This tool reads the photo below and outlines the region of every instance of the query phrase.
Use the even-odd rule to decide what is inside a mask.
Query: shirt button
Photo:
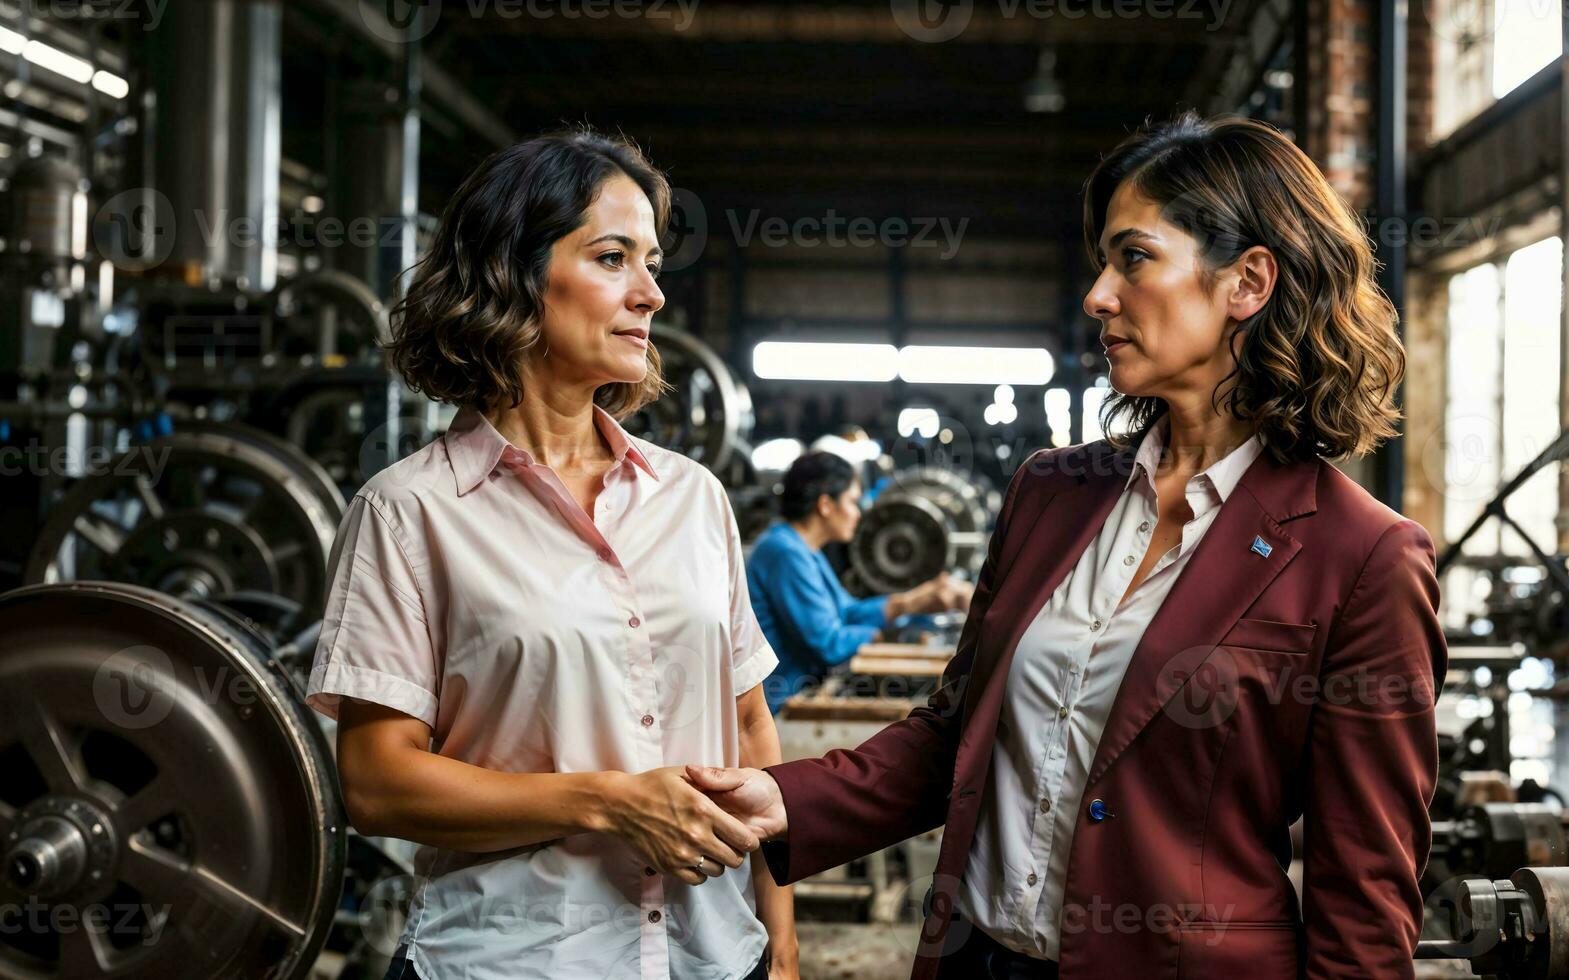
[[[1093,631],[1097,631],[1101,628],[1102,622],[1099,618],[1095,618],[1090,625],[1090,629]]]
[[[661,920],[662,916],[661,912],[659,910],[655,910],[648,913],[648,921],[652,923],[657,923]]]
[[[646,727],[652,726],[654,723],[654,717],[650,714],[645,714],[641,719],[641,724]]]
[[[1050,811],[1051,805],[1049,798],[1042,798],[1039,804],[1039,809],[1041,813],[1046,813]]]
[[[1059,708],[1058,714],[1059,718],[1066,718],[1069,713],[1070,708],[1063,706]]]
[[[1035,886],[1039,880],[1035,873],[1030,873],[1026,880],[1028,885]]]
[[[1139,525],[1138,529],[1141,533],[1149,531],[1151,526],[1150,522],[1144,521]]]
[[[640,618],[634,616],[629,619],[628,623],[631,628],[635,628],[639,627],[640,623]]]
[[[1124,565],[1129,566],[1133,565],[1135,561],[1135,557],[1131,555],[1124,557]]]

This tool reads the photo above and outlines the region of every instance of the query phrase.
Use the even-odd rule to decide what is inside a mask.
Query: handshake
[[[770,775],[758,769],[689,766],[658,769],[636,774],[609,774],[613,780],[607,788],[607,807],[602,829],[626,840],[648,860],[650,869],[696,885],[742,865],[746,854],[756,850],[762,841],[781,838],[787,829],[785,809],[778,785]]]

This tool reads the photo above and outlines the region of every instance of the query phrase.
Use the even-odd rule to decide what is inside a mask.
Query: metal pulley
[[[1569,976],[1569,869],[1558,867],[1523,867],[1507,878],[1489,880],[1485,877],[1457,879],[1447,891],[1429,899],[1449,914],[1443,930],[1449,938],[1426,938],[1419,941],[1414,955],[1417,960],[1454,959],[1467,960],[1474,975],[1509,980],[1541,980]]]
[[[663,374],[674,390],[628,417],[623,423],[629,432],[692,458],[716,473],[723,471],[735,453],[743,450],[753,424],[751,396],[712,349],[688,332],[660,326],[651,337],[660,354]]]
[[[349,273],[337,270],[321,270],[296,276],[279,283],[267,298],[268,315],[277,326],[272,333],[281,347],[276,352],[292,362],[298,358],[308,358],[330,366],[342,360],[367,360],[379,363],[381,358],[379,347],[390,339],[389,313],[379,297],[361,280]]]
[[[872,507],[863,516],[849,545],[850,560],[859,583],[872,595],[906,591],[945,571],[960,572],[972,579],[978,574],[985,552],[988,515],[982,490],[952,470],[937,467],[919,467],[894,473],[891,485],[879,493]]]
[[[30,584],[92,579],[133,583],[186,599],[208,599],[238,593],[266,593],[294,605],[301,620],[319,618],[325,596],[328,556],[345,506],[340,492],[321,468],[292,445],[259,430],[219,423],[185,423],[173,434],[132,448],[100,472],[79,482],[56,503],[35,544],[25,576]]]
[[[234,619],[134,585],[82,582],[20,588],[0,598],[0,773],[0,903],[25,911],[0,929],[0,978],[265,977],[292,980],[306,976],[332,924],[345,872],[345,824],[335,769],[323,732],[269,652],[266,641]]]

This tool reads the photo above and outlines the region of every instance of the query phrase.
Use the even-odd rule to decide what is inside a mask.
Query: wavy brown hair
[[[543,342],[540,322],[553,244],[580,227],[605,181],[624,175],[641,187],[653,207],[657,234],[663,239],[669,218],[671,194],[667,180],[631,142],[583,128],[536,137],[492,154],[465,179],[445,209],[428,254],[415,266],[411,286],[392,312],[392,333],[384,349],[390,363],[412,389],[438,401],[484,410],[504,401],[515,407],[523,397],[521,366]],[[647,347],[648,373],[640,383],[609,383],[596,390],[594,401],[620,420],[668,391],[654,343]]]
[[[1189,110],[1157,128],[1147,126],[1120,143],[1097,167],[1085,183],[1083,228],[1092,263],[1099,271],[1098,245],[1113,192],[1125,182],[1162,210],[1162,217],[1198,240],[1203,286],[1212,290],[1220,272],[1253,246],[1267,246],[1277,262],[1278,279],[1268,302],[1229,335],[1237,365],[1214,392],[1214,408],[1256,425],[1266,451],[1278,461],[1361,456],[1395,434],[1400,412],[1394,401],[1405,370],[1405,355],[1396,329],[1397,311],[1375,282],[1376,261],[1360,221],[1301,150],[1268,124],[1225,115],[1206,119]],[[1120,449],[1132,445],[1167,412],[1163,399],[1114,394],[1101,409],[1103,430],[1125,429],[1111,441]]]

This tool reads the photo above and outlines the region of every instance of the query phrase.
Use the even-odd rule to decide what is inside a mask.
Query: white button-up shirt
[[[1185,497],[1195,517],[1183,525],[1180,543],[1161,556],[1136,591],[1121,601],[1150,544],[1159,516],[1154,476],[1167,436],[1168,419],[1157,424],[1139,445],[1132,474],[1104,525],[1020,639],[1008,674],[985,795],[959,893],[960,911],[987,934],[1019,953],[1056,960],[1059,954],[1061,909],[1069,853],[1088,773],[1125,670],[1143,634],[1222,505],[1263,449],[1257,435],[1185,483]]]
[[[686,763],[731,767],[740,764],[736,698],[763,680],[778,663],[750,609],[737,524],[719,481],[698,463],[628,435],[607,413],[595,408],[595,422],[616,457],[589,516],[553,472],[510,443],[477,411],[460,410],[447,435],[376,475],[353,499],[334,546],[329,602],[307,694],[310,705],[335,718],[342,695],[388,705],[432,726],[431,751],[484,768],[512,772],[640,771]],[[726,980],[746,976],[762,956],[767,934],[755,914],[749,863],[695,887],[650,871],[641,856],[619,837],[586,832],[534,846],[482,854],[423,846],[416,859],[417,888],[401,940],[423,980],[609,980],[613,978]]]

